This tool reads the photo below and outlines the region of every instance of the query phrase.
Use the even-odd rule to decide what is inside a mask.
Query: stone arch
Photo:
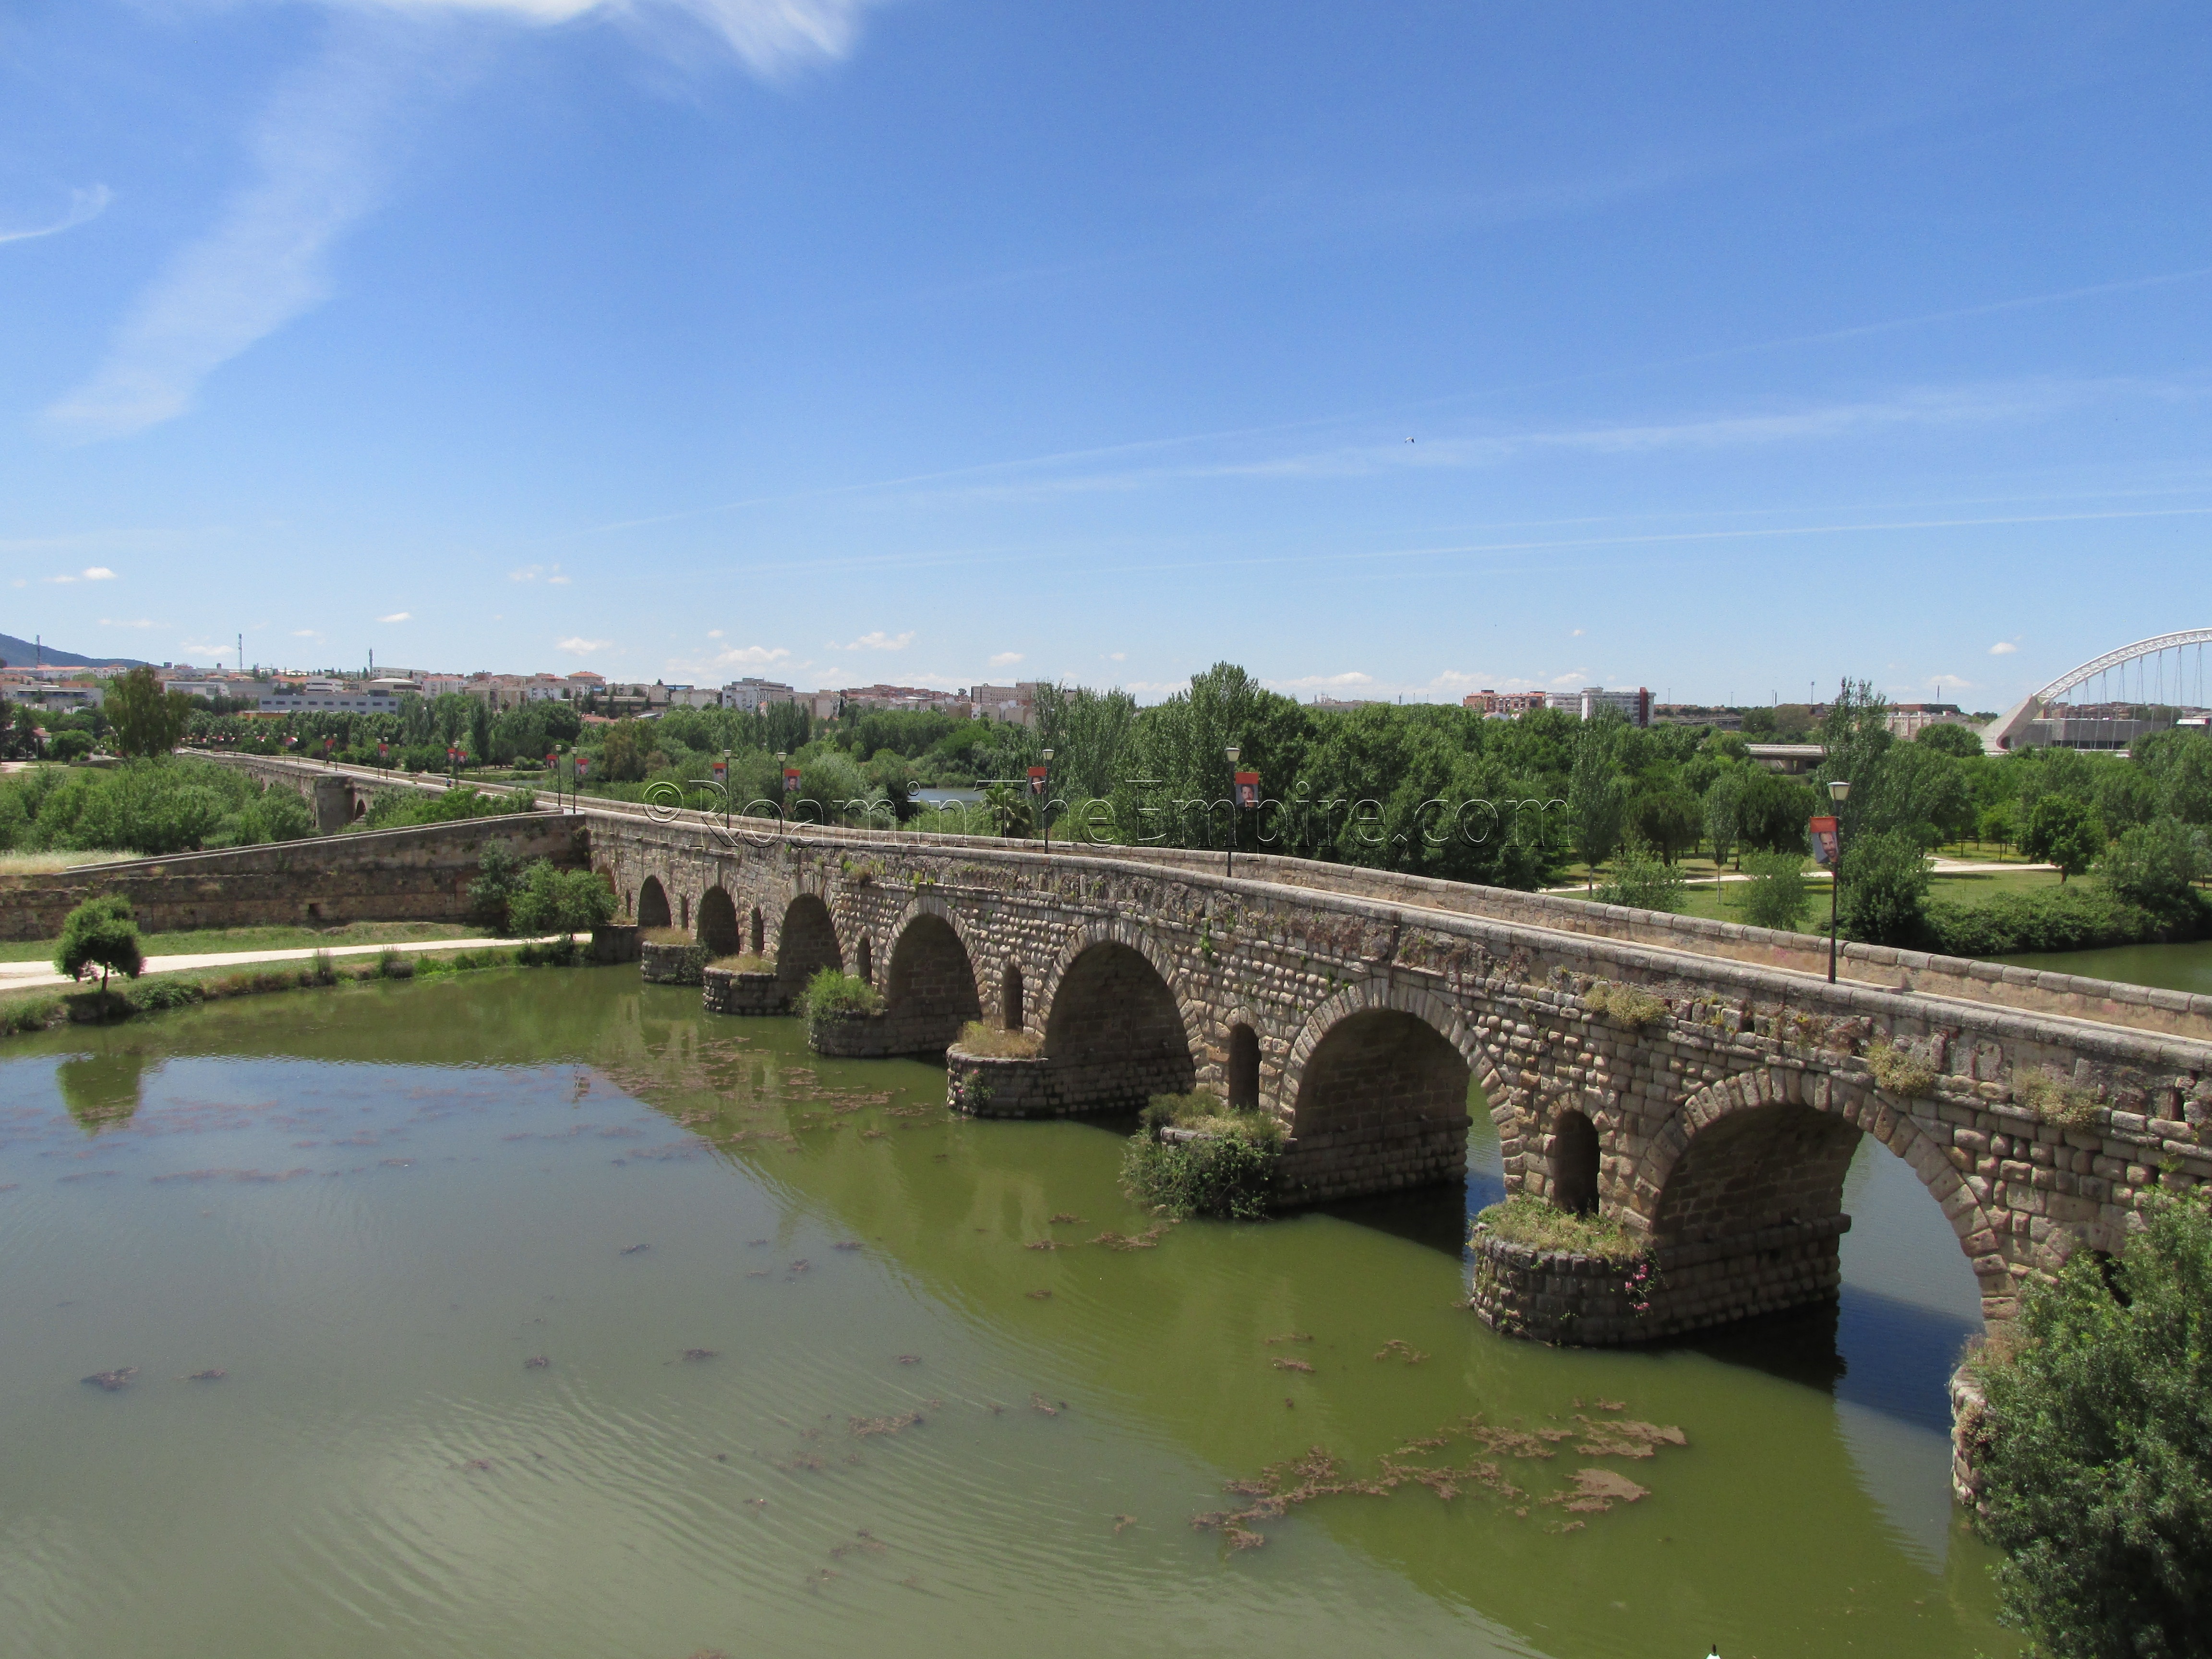
[[[1559,1208],[1575,1213],[1591,1213],[1598,1208],[1600,1152],[1598,1131],[1590,1118],[1581,1110],[1571,1108],[1559,1113],[1553,1121],[1551,1155],[1552,1202]]]
[[[856,975],[864,982],[873,984],[873,952],[871,935],[863,933],[860,939],[856,955]]]
[[[1012,1031],[1023,1030],[1025,1016],[1024,977],[1019,962],[1009,959],[1001,975],[1000,1013],[1002,1029]]]
[[[1024,1011],[1034,1022],[1040,1013],[1048,1030],[1059,999],[1060,988],[1077,963],[1095,946],[1108,944],[1121,945],[1140,956],[1174,1000],[1187,1048],[1196,1053],[1195,1035],[1207,1029],[1213,1014],[1203,1003],[1195,1003],[1188,996],[1173,958],[1162,951],[1146,929],[1130,921],[1118,919],[1085,926],[1068,943],[1041,981]]]
[[[1831,1227],[1830,1253],[1847,1222],[1840,1222],[1843,1179],[1862,1134],[1869,1135],[1910,1165],[1947,1218],[1978,1282],[1985,1319],[1997,1321],[2013,1316],[2021,1280],[2032,1268],[2059,1266],[2067,1244],[2037,1249],[2027,1261],[2013,1260],[2008,1230],[1999,1229],[1940,1147],[1915,1124],[1905,1104],[1854,1085],[1778,1067],[1751,1071],[1711,1085],[1687,1098],[1653,1141],[1642,1160],[1623,1221],[1646,1231],[1659,1249],[1735,1232],[1724,1191],[1732,1180],[1752,1201],[1738,1206],[1740,1217],[1774,1226]]]
[[[1340,994],[1308,1021],[1293,1048],[1283,1087],[1293,1140],[1278,1170],[1279,1188],[1290,1198],[1308,1200],[1463,1179],[1467,1163],[1468,1092],[1478,1060],[1494,1073],[1472,1033],[1449,1005],[1426,994],[1372,983]]]
[[[817,895],[802,891],[789,902],[778,934],[775,968],[780,986],[788,996],[795,996],[815,974],[824,967],[843,969],[843,959],[833,919],[825,902]]]
[[[1294,1039],[1284,1063],[1280,1087],[1283,1112],[1290,1112],[1302,1086],[1304,1070],[1313,1053],[1333,1027],[1355,1012],[1387,1010],[1409,1014],[1430,1026],[1457,1051],[1492,1103],[1492,1115],[1504,1129],[1525,1091],[1508,1079],[1472,1024],[1453,1002],[1426,991],[1408,988],[1379,976],[1346,986],[1309,1014]]]
[[[702,896],[697,911],[696,938],[717,957],[734,955],[741,951],[743,938],[733,902],[726,890],[718,884],[709,887]]]
[[[1189,1092],[1195,1085],[1196,1067],[1187,1012],[1151,953],[1120,938],[1095,938],[1072,953],[1057,969],[1046,1006],[1042,1049],[1060,1109],[1069,1113],[1139,1109],[1155,1094]]]
[[[750,909],[750,953],[757,957],[763,955],[765,951],[765,929],[763,911],[757,904]]]
[[[647,928],[665,927],[672,924],[672,912],[665,889],[657,876],[648,875],[643,879],[638,892],[636,916],[638,927]]]
[[[894,939],[884,975],[884,1016],[901,1053],[940,1052],[953,1042],[965,1023],[983,1018],[974,968],[966,944],[948,918],[933,909],[917,909],[904,919]]]
[[[1261,1081],[1261,1049],[1257,1033],[1251,1024],[1241,1021],[1230,1027],[1224,1089],[1225,1100],[1231,1108],[1256,1109],[1260,1103]]]

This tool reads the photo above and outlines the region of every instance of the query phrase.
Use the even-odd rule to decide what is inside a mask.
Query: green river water
[[[1490,1334],[1463,1308],[1465,1214],[1498,1194],[1495,1143],[1471,1143],[1468,1188],[1249,1226],[1188,1223],[1133,1250],[1089,1241],[1152,1225],[1116,1190],[1122,1126],[951,1120],[940,1067],[816,1059],[796,1022],[703,1017],[696,992],[639,986],[633,971],[500,972],[239,1002],[10,1042],[0,1066],[0,1655],[595,1659],[743,1656],[1522,1655],[1680,1659],[2017,1653],[1993,1618],[1989,1553],[1950,1506],[1942,1379],[1977,1318],[1972,1279],[1935,1205],[1887,1153],[1865,1146],[1850,1177],[1846,1292],[1838,1310],[1706,1343],[1622,1353],[1547,1350]],[[1240,1549],[1192,1516],[1253,1504],[1223,1489],[1319,1446],[1370,1486],[1389,1454],[1411,1470],[1393,1490],[1323,1495],[1242,1524],[1265,1545]],[[1569,1510],[1586,1484],[1642,1498]],[[128,1366],[137,1375],[114,1392],[78,1380]],[[1681,1431],[1654,1448],[1617,1421]]]

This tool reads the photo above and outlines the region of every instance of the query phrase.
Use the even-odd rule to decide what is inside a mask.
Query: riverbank
[[[203,959],[196,964],[144,974],[134,981],[111,980],[107,988],[60,992],[48,988],[72,982],[57,975],[32,988],[9,988],[0,981],[0,1036],[35,1033],[70,1024],[110,1024],[149,1013],[240,998],[298,990],[332,988],[514,967],[588,965],[580,945],[555,936],[532,941],[483,940],[356,947],[340,951],[288,951]],[[374,954],[374,960],[341,964],[339,957],[359,958]]]

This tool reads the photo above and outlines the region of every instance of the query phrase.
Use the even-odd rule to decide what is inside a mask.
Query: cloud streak
[[[70,208],[59,220],[44,226],[14,231],[0,230],[0,245],[38,240],[64,233],[99,217],[111,204],[113,195],[106,185],[96,184],[88,188],[72,191]]]
[[[79,440],[124,436],[174,418],[191,410],[201,383],[212,371],[323,301],[331,289],[325,257],[336,240],[377,202],[385,185],[389,118],[406,82],[407,66],[390,40],[340,29],[318,59],[287,77],[252,136],[253,179],[231,198],[212,229],[176,254],[133,304],[98,370],[46,411],[50,425]]]
[[[228,201],[210,230],[178,252],[132,304],[97,370],[45,410],[51,428],[82,441],[137,434],[189,412],[207,376],[331,296],[331,254],[341,237],[382,201],[410,128],[410,106],[457,80],[450,33],[437,27],[465,16],[544,27],[596,15],[624,22],[681,54],[670,25],[705,35],[757,76],[775,79],[811,62],[835,61],[851,51],[867,0],[325,0],[337,15],[320,55],[285,78],[251,135],[251,178]],[[21,235],[52,234],[105,209],[108,192],[96,186],[97,200],[82,191],[68,222]]]

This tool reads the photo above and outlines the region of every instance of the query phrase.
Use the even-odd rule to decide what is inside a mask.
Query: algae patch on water
[[[1577,1428],[1550,1427],[1531,1431],[1492,1425],[1474,1413],[1376,1458],[1371,1474],[1352,1474],[1340,1456],[1318,1444],[1299,1457],[1268,1466],[1250,1480],[1227,1482],[1224,1491],[1249,1500],[1243,1508],[1202,1512],[1191,1516],[1194,1529],[1218,1531],[1233,1550],[1256,1548],[1267,1542],[1259,1524],[1283,1518],[1297,1506],[1324,1498],[1356,1496],[1386,1499],[1405,1486],[1425,1486],[1441,1503],[1482,1493],[1522,1520],[1540,1506],[1554,1506],[1576,1516],[1599,1514],[1650,1496],[1650,1489],[1617,1471],[1599,1466],[1577,1468],[1561,1488],[1540,1495],[1507,1475],[1504,1460],[1539,1463],[1554,1459],[1565,1442],[1583,1456],[1649,1459],[1662,1446],[1686,1447],[1686,1437],[1680,1428],[1630,1419],[1594,1419],[1577,1412]],[[1473,1449],[1462,1462],[1437,1461],[1431,1456],[1457,1443]],[[1585,1524],[1579,1520],[1561,1522],[1551,1530],[1566,1533]]]

